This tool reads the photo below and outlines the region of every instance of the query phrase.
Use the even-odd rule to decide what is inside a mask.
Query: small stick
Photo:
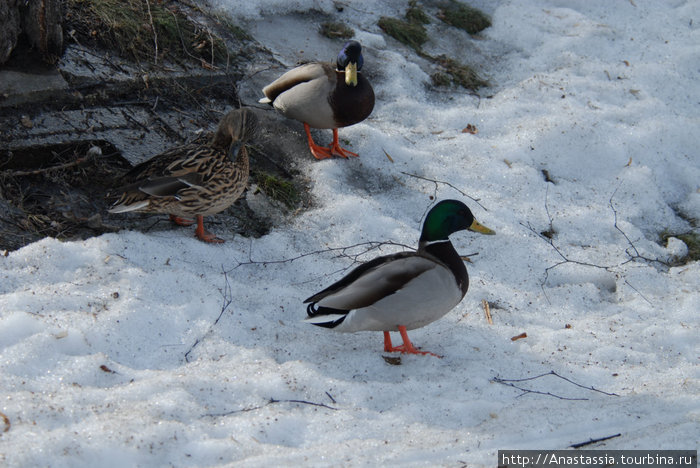
[[[619,394],[602,391],[592,386],[585,386],[565,377],[562,376],[553,371],[551,371],[546,373],[531,377],[519,379],[502,379],[498,377],[493,378],[492,381],[515,388],[523,392],[520,396],[530,393],[541,394],[550,396],[564,400],[587,400],[587,398],[567,398],[547,392],[542,392],[521,387],[514,384],[514,382],[524,382],[538,379],[550,375],[554,376],[581,388],[610,396],[619,396]]]
[[[331,410],[337,411],[339,409],[322,403],[318,403],[304,400],[290,399],[281,399],[269,398],[266,403],[262,405],[244,408],[239,410],[235,410],[222,413],[209,413],[202,416],[208,417],[223,417],[245,412],[255,411],[263,408],[269,405],[279,403],[290,403],[301,404],[325,408]]]
[[[1,432],[8,432],[11,427],[11,424],[9,419],[4,413],[0,412],[0,417],[3,421],[5,425],[5,427],[3,431]]]
[[[382,148],[382,150],[387,158],[388,158],[389,161],[393,163],[394,161],[392,157],[391,157],[387,151]]]
[[[527,338],[527,334],[528,333],[524,332],[520,334],[512,337],[511,340],[511,341],[515,341],[520,339]]]
[[[479,199],[473,197],[467,194],[458,188],[454,185],[448,182],[439,180],[432,179],[407,172],[401,171],[401,174],[418,179],[426,181],[431,182],[435,185],[435,195],[438,189],[438,184],[443,184],[448,186],[460,193],[463,196],[469,198],[476,203],[482,208],[487,211],[488,211],[479,201]]]
[[[75,160],[70,162],[49,167],[30,171],[17,171],[4,173],[1,175],[8,175],[14,177],[25,176],[38,175],[43,173],[52,171],[57,170],[66,169],[71,167],[76,166],[84,162],[87,158],[81,157]]]
[[[339,408],[332,407],[322,403],[318,403],[309,401],[294,399],[282,399],[278,400],[270,397],[269,404],[280,403],[292,403],[301,404],[320,407],[336,411]]]
[[[607,440],[621,436],[621,433],[620,433],[612,435],[596,439],[591,439],[585,442],[578,443],[570,445],[569,447],[572,448],[578,448],[595,443]]]
[[[486,319],[489,325],[493,325],[493,322],[492,317],[490,312],[490,308],[488,303],[485,299],[483,300],[482,301],[482,305],[484,309]]]
[[[146,4],[151,27],[154,35],[154,45],[155,49],[154,60],[154,64],[158,64],[158,45],[157,34],[156,29],[154,25],[152,13],[151,12],[149,0],[145,0]]]

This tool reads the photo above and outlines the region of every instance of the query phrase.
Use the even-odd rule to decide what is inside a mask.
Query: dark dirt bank
[[[20,32],[15,47],[6,62],[0,66],[0,252],[16,249],[46,236],[68,239],[83,238],[121,229],[151,230],[173,229],[164,215],[108,214],[104,194],[128,168],[173,146],[207,136],[227,110],[242,106],[238,91],[238,82],[262,68],[279,66],[268,51],[247,35],[240,26],[181,1],[146,2],[131,0],[57,0],[62,18],[63,46],[46,51],[31,41],[27,32]],[[247,194],[226,211],[208,219],[207,228],[226,238],[235,235],[259,237],[309,205],[308,184],[301,169],[309,162],[303,139],[293,127],[273,112],[258,109],[263,131],[251,144],[251,177]]]

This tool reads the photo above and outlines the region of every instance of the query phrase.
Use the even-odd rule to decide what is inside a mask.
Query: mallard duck
[[[311,153],[318,159],[322,159],[337,155],[345,158],[358,155],[341,147],[338,140],[338,127],[345,127],[358,123],[369,116],[374,106],[374,92],[368,80],[359,72],[363,65],[362,47],[358,41],[348,41],[339,53],[335,64],[314,62],[299,66],[285,73],[262,90],[265,97],[258,102],[271,104],[274,108],[285,116],[303,122]],[[310,127],[321,129],[333,129],[333,142],[328,148],[317,145],[311,136]]]
[[[308,317],[305,321],[318,326],[330,328],[341,332],[384,331],[384,350],[388,352],[396,351],[412,354],[435,354],[415,349],[408,337],[407,331],[422,327],[442,317],[457,305],[467,292],[469,283],[466,267],[447,236],[464,229],[484,234],[496,234],[492,230],[478,223],[467,206],[458,200],[445,200],[436,204],[428,213],[423,226],[417,251],[397,253],[376,258],[352,270],[347,276],[306,300]],[[392,347],[390,331],[399,331],[403,341],[402,345]]]
[[[173,148],[136,166],[122,177],[123,186],[108,197],[116,200],[108,211],[113,214],[131,211],[169,213],[171,221],[179,225],[188,226],[196,222],[189,217],[195,216],[197,225],[195,236],[204,242],[221,243],[225,241],[204,229],[203,217],[223,211],[236,201],[244,191],[248,180],[249,170],[248,154],[244,144],[257,130],[257,118],[249,109],[238,109],[230,112],[222,118],[214,135],[208,143],[193,143]]]

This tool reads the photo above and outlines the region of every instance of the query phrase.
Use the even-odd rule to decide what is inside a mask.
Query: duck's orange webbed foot
[[[203,224],[203,215],[197,215],[197,227],[195,231],[195,236],[199,239],[205,242],[212,243],[224,243],[224,240],[205,230]]]
[[[334,127],[333,132],[333,141],[330,147],[330,154],[335,155],[345,158],[351,157],[358,157],[358,154],[345,149],[340,146],[338,136],[338,129]]]
[[[310,151],[316,159],[326,159],[332,157],[332,153],[330,148],[323,147],[318,145],[314,142],[310,132],[310,126],[306,123],[304,123],[304,127],[307,137],[307,139]]]
[[[410,354],[431,355],[441,359],[443,357],[428,351],[421,351],[415,348],[408,337],[405,325],[398,327],[403,340],[403,344],[398,346],[392,346],[391,340],[389,332],[384,331],[384,350],[387,352],[400,352],[406,354]]]
[[[182,226],[190,226],[194,224],[195,220],[184,218],[171,214],[170,215],[170,221],[177,225]]]

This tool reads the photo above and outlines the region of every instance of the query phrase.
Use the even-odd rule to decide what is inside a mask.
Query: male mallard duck
[[[195,236],[206,242],[223,243],[223,240],[204,230],[203,217],[223,211],[236,201],[244,191],[248,180],[249,164],[245,141],[253,136],[257,128],[257,117],[248,109],[238,109],[230,112],[222,118],[214,135],[208,143],[192,143],[171,149],[136,166],[123,176],[123,186],[110,196],[117,199],[108,211],[112,213],[120,213],[130,211],[168,213],[174,223],[188,227],[196,221],[184,217],[195,216],[197,224]]]
[[[407,331],[422,327],[442,317],[461,301],[468,289],[468,274],[463,262],[447,236],[464,229],[484,234],[496,234],[492,230],[478,223],[467,206],[458,200],[444,200],[435,205],[426,216],[417,252],[402,252],[376,258],[356,268],[339,281],[305,300],[309,317],[306,322],[344,332],[369,331],[384,331],[384,351],[417,354],[435,354],[416,350],[408,338]],[[392,347],[389,331],[399,330],[404,344]]]
[[[360,43],[356,41],[348,41],[338,55],[336,64],[314,62],[303,65],[288,71],[263,89],[264,97],[258,102],[271,104],[274,108],[287,117],[303,122],[311,153],[318,159],[322,159],[337,155],[345,158],[358,155],[340,147],[338,139],[338,127],[345,127],[358,123],[369,116],[374,106],[374,92],[368,80],[359,72],[364,64]],[[333,129],[333,143],[327,148],[315,144],[310,132],[310,127],[321,129]]]

